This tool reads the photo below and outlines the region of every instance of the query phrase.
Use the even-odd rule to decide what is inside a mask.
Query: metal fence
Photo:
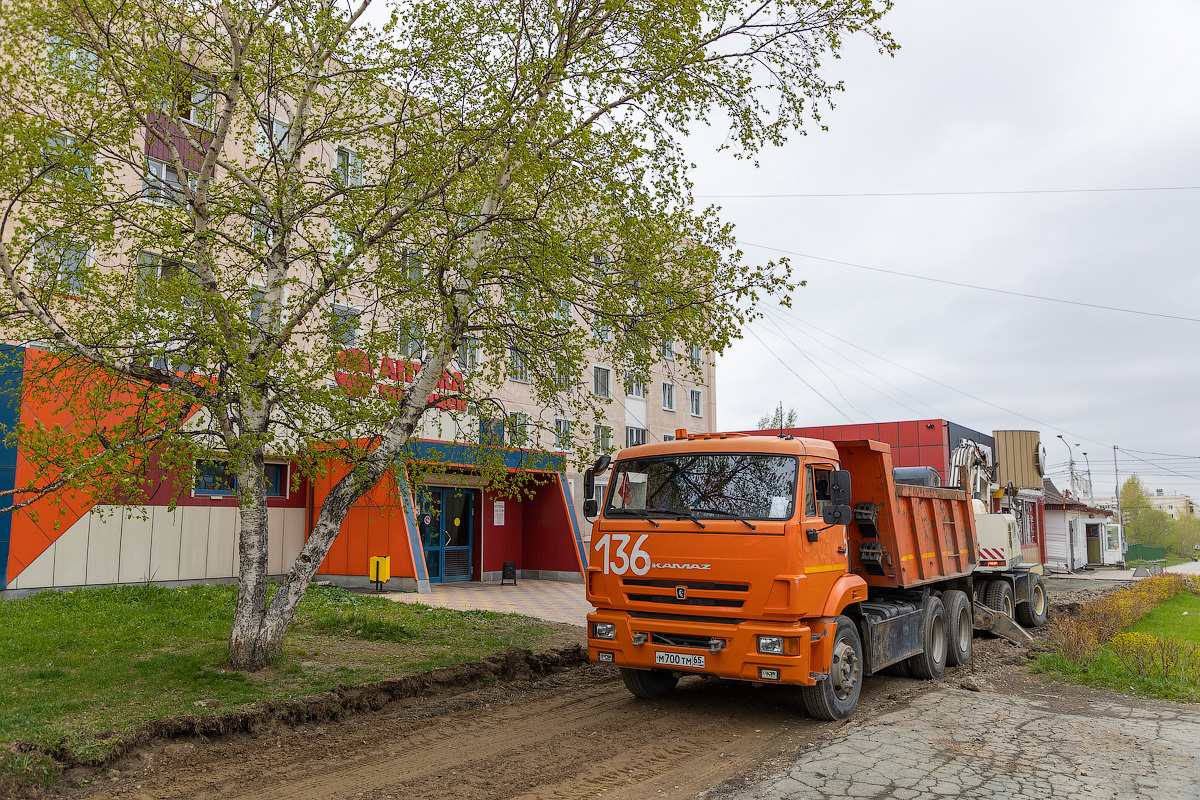
[[[1125,557],[1127,562],[1142,560],[1147,561],[1165,560],[1166,556],[1166,546],[1152,546],[1137,544],[1130,544]]]

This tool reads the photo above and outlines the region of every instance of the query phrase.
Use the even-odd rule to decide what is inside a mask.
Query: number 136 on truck
[[[587,617],[589,659],[617,666],[628,689],[639,698],[668,694],[684,674],[702,674],[755,683],[796,685],[811,716],[830,720],[848,717],[856,706],[864,677],[883,671],[925,679],[938,679],[947,665],[962,665],[971,659],[973,629],[986,628],[1011,638],[1027,636],[1019,625],[1040,626],[1046,622],[1047,602],[1039,568],[1020,564],[1019,532],[1013,516],[987,513],[984,504],[965,490],[896,482],[888,444],[872,441],[837,442],[788,436],[769,437],[738,434],[691,434],[681,431],[678,440],[626,448],[613,459],[604,455],[585,473],[586,515],[594,519],[586,578],[587,599],[596,609]],[[595,476],[612,470],[604,498],[594,499]]]

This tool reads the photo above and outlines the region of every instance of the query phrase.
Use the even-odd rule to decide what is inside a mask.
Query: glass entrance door
[[[472,571],[473,517],[473,492],[467,489],[428,487],[422,500],[419,525],[428,573],[431,582],[441,582],[470,580]]]

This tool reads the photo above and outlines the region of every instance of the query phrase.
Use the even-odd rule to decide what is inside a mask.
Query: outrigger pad
[[[994,610],[980,603],[974,603],[973,628],[980,630],[986,630],[1009,640],[1017,644],[1022,644],[1033,640],[1032,636],[1014,621],[1003,613]]]

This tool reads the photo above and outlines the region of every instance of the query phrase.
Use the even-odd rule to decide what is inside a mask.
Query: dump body
[[[852,556],[851,571],[861,576],[871,587],[912,588],[970,576],[978,562],[975,523],[970,499],[965,491],[894,483],[889,445],[873,441],[834,442],[842,465],[852,476],[855,522],[848,526],[847,535]]]

